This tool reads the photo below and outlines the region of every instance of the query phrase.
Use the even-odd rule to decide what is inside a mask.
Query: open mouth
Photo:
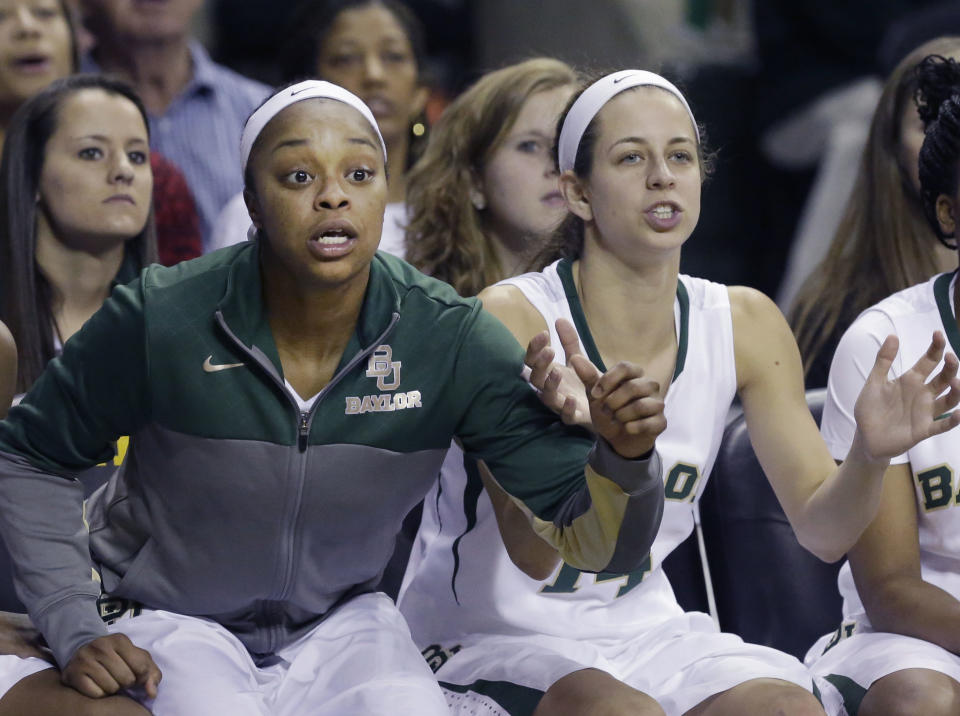
[[[29,54],[14,58],[12,64],[16,71],[28,74],[33,74],[44,73],[50,68],[51,62],[49,55],[39,54]]]
[[[661,230],[668,230],[674,227],[680,222],[682,211],[677,205],[667,202],[663,202],[653,205],[644,212],[647,221],[654,229]]]

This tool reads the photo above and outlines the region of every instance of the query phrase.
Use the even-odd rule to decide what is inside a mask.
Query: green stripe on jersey
[[[849,678],[841,675],[831,674],[824,677],[829,682],[838,690],[842,697],[845,709],[849,716],[857,716],[862,701],[867,690]]]
[[[440,681],[441,687],[451,692],[460,694],[475,693],[485,696],[495,701],[512,716],[528,716],[533,713],[545,693],[536,689],[519,685],[504,681],[478,680],[470,684],[461,685]]]
[[[601,372],[606,372],[607,370],[588,326],[573,276],[572,259],[563,259],[558,263],[557,271],[561,280],[574,323],[588,357]],[[672,381],[676,380],[683,370],[687,352],[689,333],[689,295],[683,283],[678,278],[677,287],[677,299],[680,315],[678,337],[678,347],[675,368]]]
[[[949,287],[956,273],[956,271],[940,275],[934,282],[934,294],[945,332],[954,353],[960,356],[960,332],[952,308]]]

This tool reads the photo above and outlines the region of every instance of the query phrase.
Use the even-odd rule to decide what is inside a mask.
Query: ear
[[[571,170],[566,170],[559,178],[559,188],[571,212],[585,221],[591,221],[593,217],[592,208],[587,187],[577,175]]]
[[[243,190],[243,198],[255,229],[262,230],[262,220],[258,201],[254,193],[245,187]]]
[[[948,236],[954,236],[956,233],[957,215],[957,208],[955,200],[941,193],[937,198],[935,206],[937,219],[942,232]]]
[[[482,187],[482,183],[474,170],[470,170],[470,181],[469,196],[471,203],[477,211],[481,211],[485,209],[487,204],[485,193]]]

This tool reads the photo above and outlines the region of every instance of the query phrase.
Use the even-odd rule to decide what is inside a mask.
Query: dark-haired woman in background
[[[0,319],[7,323],[18,344],[15,392],[26,391],[61,347],[102,304],[117,280],[129,280],[156,255],[151,211],[152,182],[146,114],[137,96],[125,85],[100,77],[76,75],[55,81],[23,104],[10,120],[0,170]],[[143,708],[124,696],[95,701],[59,683],[59,674],[40,658],[23,659],[0,655],[0,714],[144,714]],[[32,653],[28,642],[8,650],[9,635],[4,633],[4,651],[26,656]],[[12,374],[0,367],[0,385]],[[13,622],[4,621],[4,631],[14,627]],[[4,395],[2,414],[9,406]]]
[[[892,459],[886,474],[878,516],[851,550],[837,582],[844,600],[843,621],[836,633],[822,637],[809,651],[806,661],[813,671],[837,685],[844,697],[848,714],[864,716],[916,714],[943,716],[960,712],[960,521],[957,471],[960,467],[960,443],[954,434],[931,437]],[[888,333],[899,337],[900,353],[891,366],[891,375],[900,375],[925,349],[930,331],[943,331],[948,338],[948,360],[960,354],[956,269],[891,295],[862,313],[841,338],[832,364],[821,430],[834,457],[841,460],[852,440],[855,399],[869,369],[870,356]],[[956,242],[960,208],[960,66],[955,60],[934,56],[924,59],[918,69],[920,115],[927,128],[919,155],[919,180],[923,211],[934,233],[939,239]]]
[[[69,76],[78,66],[76,35],[71,13],[63,0],[0,0],[0,145],[12,115],[20,105],[54,80]],[[183,175],[175,165],[158,153],[152,153],[149,158],[154,177],[154,202],[156,210],[157,242],[157,259],[166,266],[198,256],[201,252],[200,228],[195,203]]]
[[[12,332],[18,348],[17,392],[25,392],[63,345],[101,305],[115,283],[130,281],[157,256],[151,211],[152,175],[149,162],[149,148],[140,141],[148,135],[142,104],[126,85],[95,76],[74,75],[50,85],[22,107],[9,127],[0,173],[0,315]]]
[[[389,190],[380,249],[402,256],[407,215],[405,202],[407,169],[415,158],[415,144],[418,140],[412,129],[418,123],[421,134],[426,129],[422,117],[428,94],[421,75],[425,56],[423,30],[420,22],[407,6],[396,0],[307,0],[298,7],[291,24],[291,38],[283,57],[284,79],[290,81],[309,76],[315,76],[341,86],[360,97],[371,108],[388,149],[388,172]],[[229,202],[221,213],[213,234],[213,247],[218,248],[245,240],[251,221],[242,197],[238,195]]]
[[[842,334],[863,310],[890,294],[922,281],[956,263],[956,251],[939,241],[924,216],[920,201],[917,159],[924,131],[914,101],[917,84],[915,68],[927,54],[960,55],[960,37],[945,37],[929,41],[906,56],[893,71],[887,81],[874,114],[854,188],[826,257],[804,284],[789,314],[803,360],[807,388],[826,386],[830,362]]]

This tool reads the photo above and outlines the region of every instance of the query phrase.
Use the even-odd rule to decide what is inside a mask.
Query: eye
[[[344,69],[356,64],[360,61],[360,56],[357,54],[341,53],[339,54],[335,54],[327,58],[326,62],[332,67],[342,69]]]
[[[52,19],[60,17],[60,12],[58,8],[49,6],[41,6],[33,8],[32,13],[37,19],[46,20]]]
[[[528,139],[518,143],[517,148],[520,152],[533,154],[538,152],[541,148],[541,144],[538,140]]]
[[[372,178],[374,174],[372,170],[365,168],[357,168],[349,171],[349,176],[354,182],[361,183],[366,181]]]
[[[393,64],[399,64],[406,63],[410,59],[408,55],[402,52],[396,51],[387,51],[381,54],[381,58],[383,62]]]
[[[634,151],[625,154],[620,158],[619,162],[623,164],[636,164],[643,161],[644,157],[641,153]]]
[[[306,170],[299,169],[289,173],[282,178],[284,182],[296,185],[305,185],[310,183],[313,178]]]
[[[670,158],[680,163],[688,163],[692,161],[693,157],[691,153],[687,151],[683,150],[673,152],[670,156]]]
[[[128,157],[131,163],[137,165],[142,165],[148,162],[147,152],[137,151],[132,151],[128,153]]]
[[[103,157],[103,153],[101,149],[97,147],[87,147],[77,151],[77,156],[82,159],[91,161],[99,159]]]

